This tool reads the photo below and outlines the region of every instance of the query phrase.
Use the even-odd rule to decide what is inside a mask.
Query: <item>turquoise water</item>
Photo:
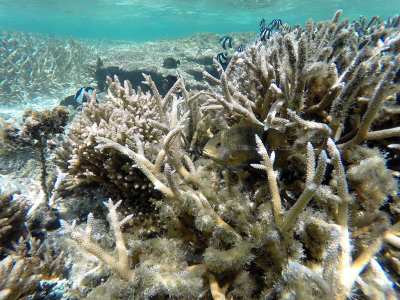
[[[285,1],[271,0],[159,0],[150,1],[142,0],[50,0],[18,0],[8,1],[1,0],[0,5],[0,29],[17,29],[31,32],[67,35],[86,38],[100,38],[139,41],[149,41],[170,38],[176,38],[199,32],[214,32],[222,34],[237,31],[258,31],[258,24],[261,18],[270,19],[279,18],[290,25],[298,23],[303,25],[308,18],[312,18],[318,21],[330,18],[337,9],[344,9],[343,17],[357,18],[361,15],[368,17],[377,15],[383,18],[398,13],[400,9],[399,0],[374,0],[370,1],[360,0],[335,0],[312,1],[308,0],[289,0]]]

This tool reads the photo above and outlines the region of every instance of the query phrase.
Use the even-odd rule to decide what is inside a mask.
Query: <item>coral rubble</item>
[[[156,190],[162,195],[153,199],[162,227],[155,236],[145,234],[139,229],[129,231],[134,215],[122,218],[116,213],[120,202],[105,201],[111,230],[115,238],[116,256],[101,247],[94,239],[92,214],[88,215],[85,232],[74,222],[61,221],[63,232],[109,267],[118,276],[108,279],[125,281],[124,292],[134,298],[171,297],[190,299],[204,298],[285,299],[344,299],[355,295],[363,298],[396,299],[399,274],[399,219],[393,208],[399,205],[397,172],[386,165],[387,160],[396,160],[398,155],[393,138],[400,137],[399,108],[398,98],[400,74],[400,19],[398,15],[386,21],[360,22],[340,21],[341,10],[331,20],[316,24],[310,19],[304,28],[298,27],[276,33],[268,40],[250,45],[245,52],[235,53],[225,69],[214,59],[219,78],[204,72],[205,78],[214,84],[194,96],[187,91],[181,77],[163,98],[150,76],[143,75],[152,92],[143,94],[140,87],[136,92],[129,83],[108,79],[108,102],[102,105],[92,101],[84,105],[82,115],[71,127],[63,146],[58,152],[61,167],[80,181],[96,181],[120,191],[122,197],[137,195],[142,202]],[[231,127],[240,122],[279,131],[286,142],[284,149],[269,150],[258,135],[254,136],[261,161],[248,167],[261,172],[235,173],[201,157],[195,147],[201,147],[217,131]],[[286,159],[283,164],[278,162],[284,154]]]

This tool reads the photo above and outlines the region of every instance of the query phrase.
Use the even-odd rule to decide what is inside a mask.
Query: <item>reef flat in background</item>
[[[54,104],[79,90],[72,99],[84,102],[80,108],[42,107],[40,111],[25,110],[17,121],[2,122],[1,133],[2,164],[0,206],[0,300],[30,297],[34,299],[321,299],[395,299],[399,296],[400,260],[399,207],[400,137],[400,16],[394,16],[385,21],[378,19],[340,20],[341,10],[329,21],[290,27],[275,19],[257,35],[229,35],[244,46],[219,58],[221,35],[200,34],[185,39],[140,45],[103,42],[89,46],[82,41],[65,41],[60,49],[37,41],[39,52],[32,52],[24,34],[17,39],[6,33],[2,35],[2,43],[8,43],[2,74],[14,74],[2,81],[2,105],[23,110],[19,97],[32,100],[31,104],[43,105],[38,95],[54,99]],[[274,132],[281,137],[277,147],[263,138],[263,132]],[[236,135],[254,133],[251,143]],[[210,145],[220,135],[234,135],[235,139],[221,139]],[[94,83],[100,90],[79,89]],[[85,57],[73,56],[74,51],[85,51]],[[240,131],[236,128],[257,129]]]
[[[68,95],[74,94],[82,86],[92,86],[103,91],[106,87],[105,83],[106,75],[125,74],[134,86],[141,85],[144,89],[142,73],[151,75],[155,80],[161,92],[166,92],[162,87],[162,80],[169,75],[182,75],[191,89],[202,88],[204,84],[202,73],[205,69],[211,72],[215,72],[211,62],[220,50],[218,42],[222,36],[212,33],[203,33],[176,40],[164,40],[156,42],[139,43],[105,40],[88,40],[27,33],[16,31],[8,31],[0,30],[1,51],[0,73],[1,77],[0,86],[0,104],[2,108],[0,117],[6,118],[28,107],[33,107],[37,109],[48,109],[57,104]],[[231,33],[235,38],[236,45],[250,43],[256,33]],[[164,61],[168,58],[179,59],[181,63],[177,68],[171,69],[164,67]],[[98,64],[98,58],[103,63],[100,71]],[[10,110],[9,116],[6,110]]]

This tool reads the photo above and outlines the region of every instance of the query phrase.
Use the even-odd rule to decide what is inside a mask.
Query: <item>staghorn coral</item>
[[[17,186],[12,180],[7,180],[8,186],[2,183],[0,199],[0,299],[20,299],[34,294],[40,290],[40,284],[45,280],[60,278],[65,271],[63,261],[65,257],[63,253],[57,253],[51,244],[47,241],[44,242],[31,236],[32,231],[29,225],[33,218],[28,214],[28,210],[31,206],[30,200],[34,199],[33,190],[26,181],[22,189]],[[46,211],[41,216],[44,220]]]
[[[12,196],[19,192],[15,189],[11,189],[4,191],[3,189],[0,195],[0,205],[1,209],[0,218],[0,255],[4,255],[4,249],[9,246],[8,243],[14,239],[12,237],[19,233],[23,227],[25,220],[25,216],[30,206],[23,200]]]
[[[42,243],[41,241],[31,237],[21,238],[13,245],[14,249],[9,251],[9,255],[4,258],[0,261],[0,299],[19,299],[34,294],[38,289],[39,283],[44,280],[60,277],[64,270],[63,259],[63,253],[55,255],[51,247],[46,243]]]
[[[189,298],[193,298],[193,296],[200,293],[202,288],[201,270],[197,268],[189,268],[184,258],[186,248],[180,240],[176,239],[152,239],[145,241],[136,240],[128,252],[120,228],[134,216],[130,215],[121,220],[119,220],[116,210],[122,201],[115,204],[110,200],[104,203],[109,211],[108,216],[111,227],[112,226],[116,241],[116,246],[118,250],[118,259],[104,251],[97,244],[92,242],[91,237],[94,219],[92,214],[88,214],[87,225],[85,233],[81,233],[75,229],[75,223],[70,225],[63,221],[61,222],[63,227],[64,233],[68,233],[76,241],[88,252],[95,255],[103,261],[115,272],[125,280],[133,287],[141,290],[140,295],[164,295]],[[130,266],[131,264],[129,261],[132,259],[141,265],[133,270]],[[172,252],[166,252],[165,249],[170,249]],[[141,253],[147,254],[141,258]]]
[[[71,126],[68,135],[64,137],[63,147],[55,151],[58,158],[57,164],[60,168],[68,173],[71,178],[70,183],[70,188],[83,183],[99,183],[109,188],[112,194],[129,199],[144,209],[149,205],[144,202],[149,197],[159,198],[159,194],[154,190],[150,180],[145,177],[140,169],[132,167],[132,160],[121,152],[110,149],[103,149],[96,147],[98,143],[95,138],[98,137],[111,138],[121,144],[126,144],[135,149],[136,139],[139,138],[142,142],[144,147],[155,157],[158,143],[162,137],[162,131],[161,118],[156,98],[149,93],[143,93],[140,88],[136,92],[127,80],[123,87],[116,76],[114,83],[108,76],[107,81],[108,87],[108,101],[104,103],[98,103],[94,101],[84,105],[83,112],[78,121]],[[165,96],[167,100],[171,97],[179,85],[180,80]],[[94,92],[92,99],[96,97]],[[157,97],[161,97],[158,93]]]
[[[89,59],[95,60],[96,56],[95,50],[83,41],[71,39],[65,40],[44,35],[26,33],[15,31],[8,31],[0,30],[0,79],[0,103],[4,106],[17,106],[24,102],[20,100],[31,99],[48,95],[54,97],[61,97],[65,96],[63,91],[71,87],[71,84],[76,87],[80,86],[85,82],[89,83],[91,79],[87,68],[85,66]]]
[[[385,154],[391,156],[391,138],[399,136],[398,123],[388,114],[389,106],[398,109],[397,97],[400,62],[398,17],[366,26],[362,35],[358,34],[359,26],[346,20],[339,22],[340,10],[332,20],[316,24],[310,19],[304,30],[300,27],[282,34],[277,33],[267,41],[250,46],[246,52],[235,54],[225,70],[214,60],[220,78],[203,73],[216,87],[207,86],[205,102],[197,110],[198,95],[190,97],[181,78],[163,99],[150,76],[144,76],[153,93],[145,98],[157,112],[146,119],[146,124],[159,130],[157,141],[149,148],[148,141],[141,131],[133,129],[129,140],[114,128],[125,125],[108,118],[103,127],[112,126],[106,134],[95,131],[84,144],[87,135],[71,136],[70,154],[85,146],[87,153],[113,151],[127,158],[127,163],[140,170],[163,196],[154,202],[166,229],[159,232],[157,237],[143,236],[139,232],[122,233],[121,226],[128,227],[134,217],[130,215],[121,220],[112,201],[105,203],[116,242],[117,259],[94,242],[92,230],[93,215],[89,214],[85,233],[81,232],[74,223],[61,222],[64,232],[98,258],[127,283],[126,289],[139,298],[151,297],[275,299],[289,298],[306,299],[344,299],[355,295],[366,298],[397,299],[394,284],[398,277],[399,222],[385,207],[385,202],[398,203],[398,183],[385,163]],[[234,174],[189,151],[196,146],[200,146],[209,132],[232,126],[241,121],[281,131],[288,147],[269,153],[259,136],[255,136],[261,163],[251,165],[267,176]],[[138,97],[125,97],[136,94],[126,81],[124,88],[127,92],[115,95],[113,100],[132,105]],[[100,122],[84,123],[75,125],[88,132]],[[275,165],[283,151],[291,153],[284,165]],[[96,117],[93,100],[82,112]],[[392,121],[389,128],[382,128],[381,113]],[[120,119],[126,121],[137,117],[126,109]],[[170,254],[166,264],[153,254],[162,252]],[[391,265],[395,276],[386,271],[387,259]],[[211,120],[222,123],[211,125]]]

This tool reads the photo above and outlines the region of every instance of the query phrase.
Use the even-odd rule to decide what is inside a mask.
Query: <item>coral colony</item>
[[[400,270],[399,198],[400,74],[400,17],[396,16],[384,21],[340,21],[341,11],[337,11],[332,20],[318,23],[308,19],[305,28],[283,25],[266,40],[257,40],[243,51],[234,53],[226,67],[213,60],[219,76],[202,73],[207,82],[203,91],[190,92],[180,76],[163,98],[151,77],[143,74],[149,92],[133,88],[128,80],[123,83],[116,77],[107,79],[108,102],[96,102],[96,93],[85,95],[92,100],[83,104],[83,111],[70,125],[56,154],[58,167],[64,172],[69,189],[93,182],[107,188],[112,198],[104,202],[110,229],[115,243],[114,250],[103,246],[96,230],[97,218],[90,212],[85,223],[61,219],[61,233],[87,254],[94,255],[99,266],[85,275],[92,278],[99,269],[110,269],[108,277],[91,288],[74,287],[93,299],[252,299],[397,299]],[[238,151],[227,152],[224,166],[202,154],[203,146],[219,132],[238,125],[258,127],[255,132],[273,130],[281,135],[281,146],[271,149],[261,135],[254,134],[255,150],[260,158],[238,168],[230,168]],[[0,262],[0,300],[17,294],[21,286],[32,289],[26,281],[33,282],[31,273],[37,274],[36,282],[58,272],[45,258],[43,266],[33,259],[36,245],[24,253],[21,246]],[[17,256],[32,263],[32,270],[22,276]],[[7,216],[0,215],[0,234],[8,230]],[[8,205],[9,195],[1,195],[1,205]],[[153,223],[149,226],[144,216],[150,216]],[[70,258],[77,254],[70,250]]]
[[[42,96],[45,93],[51,92],[56,95],[62,96],[62,91],[68,88],[71,82],[82,83],[88,75],[87,69],[83,67],[83,62],[90,57],[96,58],[95,50],[83,43],[76,42],[72,39],[65,41],[52,39],[44,35],[34,34],[27,34],[19,32],[4,32],[0,30],[0,56],[1,60],[0,69],[0,95],[2,99],[7,99],[6,105],[19,105],[28,99]]]

